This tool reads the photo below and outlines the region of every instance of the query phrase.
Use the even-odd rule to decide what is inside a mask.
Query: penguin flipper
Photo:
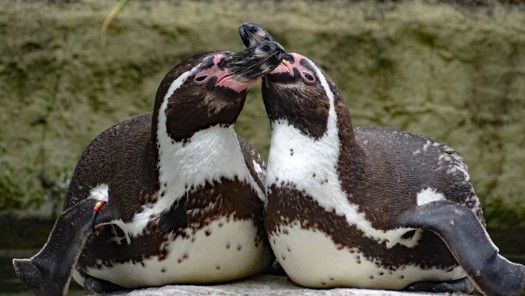
[[[14,259],[13,264],[16,273],[26,288],[30,290],[34,295],[65,295],[67,294],[72,271],[85,244],[92,231],[91,225],[93,208],[97,201],[93,199],[84,199],[68,209],[59,216],[52,230],[47,242],[41,250],[30,259]],[[97,222],[109,218],[106,211],[101,211],[106,215],[99,215]]]
[[[434,233],[445,243],[456,260],[466,272],[473,284],[486,295],[520,295],[525,288],[525,266],[513,263],[498,254],[498,250],[489,237],[483,226],[477,217],[470,209],[446,200],[441,200],[428,203],[402,212],[396,222],[405,227],[420,228]]]
[[[446,293],[463,293],[470,294],[474,291],[474,287],[468,277],[466,277],[458,280],[452,281],[437,282],[433,281],[429,281],[417,282],[412,284],[405,288],[405,290],[413,292],[423,292]]]

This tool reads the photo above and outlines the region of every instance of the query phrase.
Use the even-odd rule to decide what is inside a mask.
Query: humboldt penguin
[[[511,262],[501,256],[486,231],[480,203],[471,184],[467,167],[458,153],[451,148],[429,138],[389,128],[379,127],[353,128],[348,109],[341,94],[329,76],[312,60],[300,54],[286,54],[281,65],[263,78],[262,94],[272,131],[265,186],[268,202],[265,213],[265,226],[271,246],[279,262],[291,279],[299,285],[316,288],[347,287],[440,292],[471,292],[475,288],[487,295],[519,295],[525,288],[525,267]],[[274,40],[268,33],[257,24],[246,23],[239,29],[245,45],[254,46],[265,40]]]
[[[182,62],[169,71],[158,88],[152,113],[136,116],[112,126],[94,139],[83,154],[75,169],[64,203],[64,211],[58,218],[46,244],[39,253],[29,259],[15,259],[13,263],[17,274],[28,289],[35,295],[62,295],[67,293],[71,277],[90,292],[101,293],[123,289],[171,284],[214,283],[235,280],[255,274],[271,263],[271,251],[267,243],[263,229],[264,183],[265,165],[257,151],[235,131],[234,124],[244,104],[248,89],[264,74],[272,70],[281,62],[284,52],[280,44],[269,41],[236,53],[221,51],[198,54]]]

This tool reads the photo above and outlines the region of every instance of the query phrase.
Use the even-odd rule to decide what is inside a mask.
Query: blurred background
[[[13,1],[0,4],[0,294],[21,292],[10,262],[12,257],[29,257],[42,247],[62,206],[62,201],[75,164],[90,141],[106,128],[133,115],[150,112],[158,84],[170,68],[191,55],[206,51],[223,49],[236,51],[244,47],[236,30],[241,23],[251,21],[261,24],[289,51],[302,53],[318,63],[333,79],[345,97],[355,126],[388,126],[427,136],[453,147],[462,155],[470,170],[471,179],[481,200],[491,236],[504,254],[514,261],[525,263],[525,6],[520,1],[504,0],[434,1],[245,1],[222,0],[195,1],[169,0],[162,1],[130,0],[103,33],[102,24],[117,2],[104,0]],[[251,91],[237,125],[238,131],[267,156],[269,141],[269,125],[261,98],[259,85]]]

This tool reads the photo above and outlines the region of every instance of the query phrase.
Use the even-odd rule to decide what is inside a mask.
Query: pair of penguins
[[[431,139],[387,128],[353,128],[344,99],[326,73],[310,59],[297,53],[286,53],[267,31],[252,22],[240,26],[240,34],[247,48],[237,53],[220,51],[196,55],[180,63],[167,74],[158,88],[153,112],[128,119],[106,130],[90,144],[77,165],[65,200],[64,209],[42,250],[30,259],[15,259],[13,263],[18,275],[27,288],[37,295],[66,295],[71,278],[92,292],[100,293],[141,287],[188,283],[216,283],[236,280],[264,271],[276,258],[293,283],[312,288],[348,287],[398,290],[471,293],[475,288],[487,295],[519,295],[525,287],[525,267],[502,258],[485,230],[480,203],[471,185],[466,165],[454,150]],[[235,132],[234,124],[243,106],[247,91],[261,76],[264,105],[272,127],[271,144],[267,168],[255,149]]]

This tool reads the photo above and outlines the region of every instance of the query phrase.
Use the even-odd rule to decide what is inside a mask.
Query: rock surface
[[[110,295],[145,296],[186,295],[213,295],[217,296],[238,295],[253,295],[268,296],[273,295],[294,296],[298,296],[302,295],[307,296],[343,296],[351,295],[362,296],[366,295],[375,296],[393,296],[426,295],[445,295],[447,294],[416,293],[378,290],[341,288],[322,290],[303,288],[295,285],[285,277],[265,275],[256,277],[242,281],[229,284],[202,286],[185,285],[175,286],[166,286],[158,288],[151,288],[139,290],[135,290],[127,293],[115,293]],[[464,295],[462,294],[453,294],[456,295]]]

